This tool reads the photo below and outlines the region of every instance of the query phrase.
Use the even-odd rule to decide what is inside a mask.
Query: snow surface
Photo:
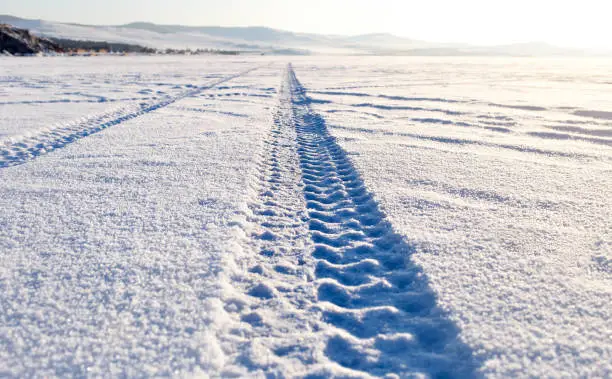
[[[609,60],[413,58],[297,58],[292,65],[266,57],[100,57],[88,58],[0,59],[0,275],[0,377],[88,376],[337,377],[611,376],[612,372],[612,250],[611,210],[612,132]]]
[[[451,312],[464,340],[482,363],[482,371],[493,376],[578,376],[605,377],[611,375],[612,260],[612,124],[602,111],[612,109],[609,79],[612,75],[610,61],[508,59],[440,59],[374,59],[350,65],[339,65],[337,61],[306,62],[294,65],[303,83],[311,92],[316,111],[324,116],[330,128],[357,167],[394,226],[417,249],[413,259],[422,266],[439,298],[440,305]],[[584,108],[598,111],[585,114]]]

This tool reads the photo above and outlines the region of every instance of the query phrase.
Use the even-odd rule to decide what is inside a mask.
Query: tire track
[[[437,306],[435,296],[420,268],[409,260],[413,249],[393,229],[344,151],[329,133],[324,119],[312,110],[304,90],[290,65],[284,76],[272,127],[264,146],[254,187],[255,191],[247,218],[249,226],[243,226],[247,248],[251,253],[243,272],[237,272],[233,282],[240,295],[226,300],[235,321],[245,326],[241,331],[244,346],[234,357],[231,364],[246,366],[251,373],[263,372],[272,377],[283,377],[287,374],[306,377],[468,377],[477,376],[471,350],[458,340],[458,329]]]
[[[414,249],[404,241],[403,237],[395,233],[345,152],[328,132],[325,120],[310,108],[310,100],[291,67],[288,72],[293,108],[293,118],[297,134],[297,142],[311,239],[314,245],[312,255],[315,260],[315,283],[318,306],[322,309],[322,318],[336,333],[328,338],[324,353],[332,361],[346,368],[375,376],[396,375],[406,377],[424,374],[428,376],[458,377],[473,376],[475,367],[470,349],[458,340],[458,329],[437,306],[436,298],[421,269],[409,260]]]
[[[219,79],[207,85],[186,91],[178,95],[147,103],[133,104],[117,108],[103,114],[92,116],[74,124],[57,127],[0,147],[0,169],[25,163],[49,152],[63,147],[80,139],[96,133],[113,126],[165,107],[185,98],[195,96],[216,86],[247,74],[257,69],[257,67]]]

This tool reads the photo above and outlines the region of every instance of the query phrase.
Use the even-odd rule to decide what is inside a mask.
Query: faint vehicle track
[[[248,270],[234,280],[234,285],[242,293],[247,295],[245,300],[239,297],[226,299],[226,308],[233,318],[249,325],[244,332],[248,341],[255,341],[255,348],[248,344],[235,356],[233,362],[246,365],[251,372],[262,370],[269,374],[276,372],[285,372],[287,362],[294,362],[294,370],[306,372],[309,366],[315,363],[316,338],[312,333],[317,327],[317,320],[313,323],[309,307],[315,300],[315,295],[312,291],[312,271],[308,262],[310,240],[306,220],[306,209],[300,177],[300,164],[297,152],[296,133],[292,120],[292,108],[287,83],[283,83],[280,101],[273,114],[271,128],[264,142],[257,171],[252,179],[253,196],[249,205],[249,228],[245,228],[245,245],[251,253]],[[263,346],[270,354],[261,354]]]
[[[168,97],[148,103],[134,104],[127,105],[102,114],[92,116],[83,121],[53,128],[29,137],[0,146],[0,169],[25,163],[49,152],[63,147],[80,139],[96,133],[108,128],[167,106],[187,97],[197,96],[204,91],[249,73],[258,68],[252,68],[245,71],[222,78],[204,86],[191,89],[177,95]]]

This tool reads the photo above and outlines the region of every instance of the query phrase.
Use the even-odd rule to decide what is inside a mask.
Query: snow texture
[[[104,57],[80,58],[1,59],[0,96],[0,377],[387,377],[492,377],[537,376],[604,377],[612,375],[611,201],[608,194],[612,184],[610,66],[603,60],[412,58],[296,58],[291,65],[266,57]]]

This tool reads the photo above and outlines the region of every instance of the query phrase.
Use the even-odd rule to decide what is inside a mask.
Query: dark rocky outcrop
[[[25,29],[21,29],[5,24],[0,24],[0,53],[6,52],[15,55],[25,55],[41,53],[58,52],[63,52],[62,48],[58,44],[47,39],[35,36]]]

